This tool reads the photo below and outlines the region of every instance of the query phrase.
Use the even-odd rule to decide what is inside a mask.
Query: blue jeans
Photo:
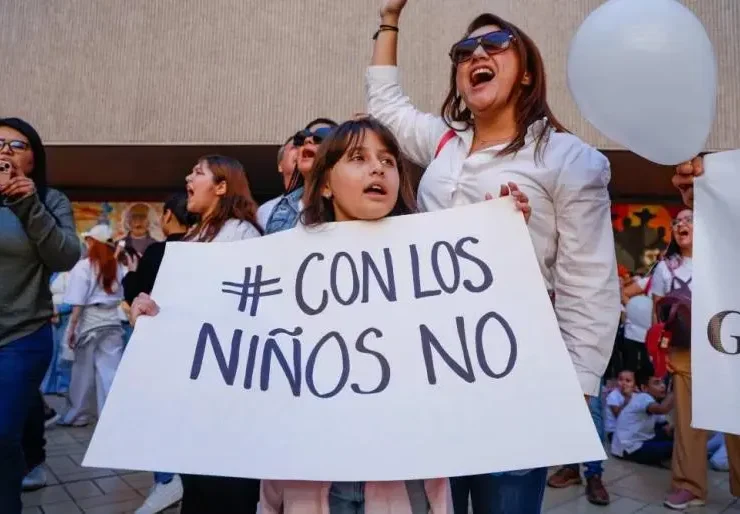
[[[365,510],[365,482],[332,482],[330,487],[328,500],[329,506],[329,514],[364,514]],[[404,482],[408,498],[411,514],[428,514],[430,511],[430,506],[428,498],[426,494],[424,480],[409,480]]]
[[[133,328],[130,324],[130,323],[126,321],[122,321],[123,337],[124,344],[124,348],[126,347],[131,337],[133,332]]]
[[[174,477],[174,474],[170,473],[158,472],[154,472],[154,480],[156,484],[166,484],[170,482],[171,482]]]
[[[600,390],[598,396],[590,396],[588,402],[590,413],[600,439],[603,443],[605,439],[603,413],[603,404]],[[584,474],[586,479],[596,476],[600,478],[603,473],[603,466],[602,461],[588,462],[584,464],[585,469]],[[570,468],[580,473],[579,464],[572,464],[564,467]]]
[[[543,500],[547,477],[547,468],[539,468],[522,475],[516,474],[487,474],[450,478],[454,514],[468,514],[468,499],[472,500],[473,514],[540,514]]]
[[[34,333],[0,347],[0,511],[4,514],[20,514],[22,509],[21,498],[21,486],[25,468],[22,441],[23,430],[30,409],[34,401],[38,399],[40,385],[51,360],[53,341],[52,326],[49,323]]]
[[[329,514],[364,514],[364,482],[333,482],[330,487],[329,494]]]
[[[53,326],[53,350],[51,362],[42,383],[41,389],[44,394],[60,394],[68,392],[71,379],[72,362],[60,359],[64,337],[70,316],[68,313],[59,313],[59,325]]]

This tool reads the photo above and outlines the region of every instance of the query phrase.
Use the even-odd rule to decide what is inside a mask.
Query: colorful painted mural
[[[155,240],[164,240],[160,225],[160,218],[162,210],[162,203],[130,202],[73,202],[72,206],[78,233],[82,233],[99,223],[109,224],[113,231],[115,240],[121,239],[131,232],[148,233]]]
[[[649,268],[655,261],[670,241],[671,221],[680,210],[681,206],[670,206],[650,204],[633,204],[613,203],[612,208],[612,218],[618,263],[632,272],[639,272]],[[164,240],[159,221],[162,209],[162,203],[126,202],[73,202],[73,209],[78,233],[83,233],[99,222],[110,224],[116,240],[123,238],[132,231],[140,233],[147,231],[152,239]]]
[[[670,242],[671,232],[671,221],[680,210],[681,206],[650,205],[642,204],[627,204],[613,203],[612,208],[612,219],[618,263],[632,272],[643,272],[650,268]]]

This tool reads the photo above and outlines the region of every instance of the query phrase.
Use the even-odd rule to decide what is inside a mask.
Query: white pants
[[[67,424],[88,424],[92,415],[93,388],[96,390],[97,410],[97,416],[101,413],[123,353],[124,346],[122,329],[115,327],[107,327],[99,329],[94,329],[84,336],[87,340],[82,347],[75,350],[75,358],[72,368],[69,392],[69,409],[65,415],[63,422]]]

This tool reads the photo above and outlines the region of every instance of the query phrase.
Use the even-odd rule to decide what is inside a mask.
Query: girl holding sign
[[[327,222],[357,220],[377,220],[394,215],[410,214],[416,211],[411,176],[402,167],[399,145],[388,129],[372,118],[364,117],[343,123],[322,143],[307,182],[307,204],[302,214],[303,225],[312,228]],[[418,480],[402,482],[344,482],[264,481],[260,499],[262,514],[416,514],[420,513],[451,514],[447,478],[425,480]],[[134,302],[131,310],[132,324],[139,315],[156,315],[158,307],[150,297],[142,294]],[[511,195],[528,221],[531,212],[527,197],[512,183],[500,187],[501,196]],[[188,503],[189,490],[186,483],[182,514],[197,512],[216,512],[215,503],[199,502],[203,511],[190,510]],[[251,496],[249,505],[233,503],[235,512],[252,512]],[[219,499],[215,496],[210,499],[215,502]]]
[[[307,204],[302,214],[303,225],[314,228],[325,223],[358,220],[378,220],[390,216],[409,214],[416,211],[411,176],[403,169],[399,145],[389,130],[373,118],[363,117],[343,123],[327,138],[320,148],[307,182]],[[452,510],[448,500],[448,480],[442,478],[430,480],[412,480],[404,482],[312,482],[264,480],[262,484],[260,503],[263,514],[428,514],[451,514]],[[516,206],[528,219],[531,211],[526,196],[512,183],[500,187],[501,197],[510,194],[514,197]]]
[[[432,211],[477,202],[487,192],[509,181],[517,182],[532,201],[534,214],[529,228],[542,273],[553,297],[556,315],[584,393],[595,419],[600,420],[600,383],[611,354],[620,315],[620,297],[608,191],[610,170],[607,158],[565,130],[552,113],[547,102],[545,68],[539,51],[532,39],[514,25],[492,14],[479,15],[470,25],[463,38],[452,46],[449,56],[451,60],[450,88],[440,116],[418,112],[401,89],[397,64],[399,19],[407,0],[384,0],[371,63],[366,75],[368,112],[390,128],[405,155],[425,170],[417,193],[421,211]],[[536,470],[453,479],[453,494],[458,514],[466,513],[471,495],[475,512],[540,512],[547,470]],[[587,493],[591,503],[606,504],[610,499],[601,481],[601,462],[586,465]],[[558,471],[559,486],[581,483],[578,465]]]
[[[186,179],[188,199],[187,211],[199,216],[200,220],[188,232],[183,240],[206,243],[238,241],[261,236],[256,220],[256,204],[252,198],[246,174],[240,162],[232,158],[216,155],[201,158]],[[211,476],[182,475],[183,490],[181,514],[200,514],[210,512],[255,514],[259,495],[259,480]],[[141,292],[133,302],[130,313],[131,324],[134,325],[139,315],[156,315],[158,307],[149,295]]]

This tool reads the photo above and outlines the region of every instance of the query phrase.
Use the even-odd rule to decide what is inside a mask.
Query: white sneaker
[[[139,509],[135,511],[135,514],[156,514],[175,504],[181,500],[183,495],[183,487],[181,479],[178,475],[174,475],[174,477],[168,484],[155,484],[145,502]]]
[[[47,485],[47,478],[45,470],[41,464],[33,469],[23,478],[22,485],[22,491],[32,491],[40,489]]]
[[[45,429],[49,430],[50,429],[54,428],[61,419],[61,415],[55,412],[53,412],[51,416],[47,419],[45,419]]]

